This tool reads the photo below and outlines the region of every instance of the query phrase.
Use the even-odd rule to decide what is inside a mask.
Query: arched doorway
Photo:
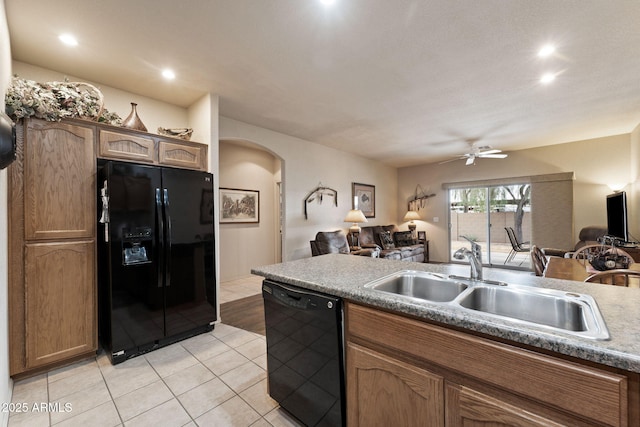
[[[250,141],[234,139],[222,139],[219,144],[219,174],[218,183],[219,187],[245,190],[258,191],[259,197],[259,221],[255,223],[220,223],[219,239],[220,279],[223,282],[249,276],[251,267],[281,262],[283,247],[282,226],[283,222],[282,173],[282,159],[263,147]]]

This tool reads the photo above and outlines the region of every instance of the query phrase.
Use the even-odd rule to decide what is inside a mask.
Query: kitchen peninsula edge
[[[596,300],[611,335],[611,340],[599,341],[549,331],[542,328],[494,318],[472,311],[430,302],[413,302],[401,297],[363,288],[365,284],[382,277],[403,270],[417,270],[449,275],[469,276],[469,265],[427,264],[331,254],[253,268],[252,273],[279,282],[344,298],[349,301],[471,332],[480,334],[632,372],[640,373],[640,290],[628,288],[537,277],[531,274],[500,269],[484,268],[484,278],[514,284],[588,294]]]
[[[447,275],[468,276],[470,266],[425,264],[332,254],[255,268],[251,272],[278,282],[341,297],[345,300],[344,324],[347,425],[352,426],[387,425],[464,426],[495,424],[543,427],[555,426],[602,425],[617,427],[640,426],[640,348],[638,343],[640,315],[634,309],[640,302],[640,290],[535,277],[531,274],[484,268],[484,279],[590,295],[596,300],[611,335],[611,340],[600,341],[552,332],[547,329],[492,317],[451,304],[419,302],[363,287],[371,281],[404,270],[425,271]]]

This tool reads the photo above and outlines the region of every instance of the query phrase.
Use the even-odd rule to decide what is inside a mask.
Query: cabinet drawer
[[[159,141],[159,163],[161,164],[201,170],[207,171],[207,146],[202,144],[197,144],[193,143],[186,145],[165,141]]]
[[[153,163],[157,161],[156,156],[155,144],[154,139],[131,135],[126,133],[114,132],[104,130],[100,130],[99,137],[99,144],[98,155],[101,157],[130,160]]]
[[[393,314],[349,303],[347,307],[347,336],[349,340],[363,340],[422,360],[500,388],[575,414],[587,417],[608,425],[625,425],[627,421],[628,379],[624,376],[523,349]]]

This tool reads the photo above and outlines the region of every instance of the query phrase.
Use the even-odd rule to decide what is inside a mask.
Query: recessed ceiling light
[[[542,58],[548,57],[554,53],[555,51],[555,46],[551,45],[552,44],[547,44],[542,47],[538,52],[538,56]]]
[[[550,73],[546,73],[540,78],[540,82],[543,84],[549,84],[555,80],[556,76],[554,73],[552,73],[548,72]]]
[[[79,45],[77,40],[73,35],[69,34],[62,34],[59,36],[59,40],[63,43],[68,46],[75,46]]]
[[[320,0],[320,1],[323,5],[328,6],[332,5],[337,1],[335,0]]]
[[[175,74],[172,70],[168,69],[164,69],[162,72],[162,76],[166,79],[168,80],[172,80],[175,79],[176,75]]]

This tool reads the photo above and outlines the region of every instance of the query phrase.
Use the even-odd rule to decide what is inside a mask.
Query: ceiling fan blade
[[[481,151],[477,154],[481,155],[494,154],[496,154],[501,152],[501,150],[495,149],[494,149],[490,149],[485,151]]]
[[[505,158],[509,155],[505,154],[481,154],[477,156],[479,157],[486,158]]]
[[[439,162],[439,164],[443,164],[456,161],[458,160],[462,160],[467,158],[468,157],[467,155],[463,155],[458,157],[446,160]]]

